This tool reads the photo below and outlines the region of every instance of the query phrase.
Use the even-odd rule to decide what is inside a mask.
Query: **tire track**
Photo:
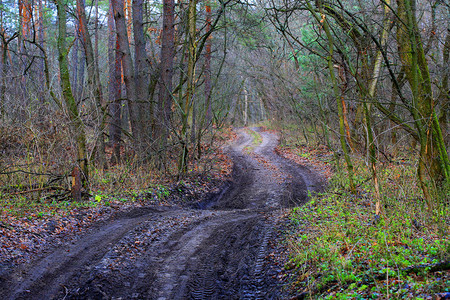
[[[64,246],[44,255],[32,264],[21,267],[0,281],[0,295],[5,299],[219,299],[273,299],[282,298],[275,279],[269,276],[270,267],[268,263],[269,245],[274,238],[274,225],[283,207],[289,207],[306,201],[308,192],[317,190],[318,179],[307,169],[294,165],[273,153],[277,140],[276,136],[265,132],[261,133],[263,140],[260,145],[253,146],[255,155],[244,154],[244,149],[252,144],[252,137],[243,130],[238,130],[239,139],[227,150],[234,162],[232,180],[225,183],[223,189],[192,208],[163,209],[159,208],[139,209],[97,226],[95,230],[69,245]]]

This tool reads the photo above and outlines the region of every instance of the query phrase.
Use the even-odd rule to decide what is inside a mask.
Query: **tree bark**
[[[133,0],[132,3],[133,28],[135,48],[135,78],[137,103],[136,106],[138,110],[138,116],[142,129],[142,138],[149,139],[151,136],[150,118],[152,117],[149,113],[149,105],[150,101],[148,92],[148,66],[146,56],[144,33],[143,18],[143,0]],[[144,140],[141,141],[143,144]]]
[[[206,53],[205,54],[205,88],[206,110],[206,114],[207,126],[210,126],[212,122],[212,114],[211,91],[211,57],[212,39],[210,35],[207,39],[205,49]],[[211,29],[211,9],[210,0],[206,0],[205,8],[206,14],[206,32],[209,32]]]
[[[60,80],[62,93],[72,124],[73,133],[75,137],[77,148],[77,161],[83,174],[82,177],[82,184],[85,189],[88,189],[89,176],[88,159],[87,160],[85,130],[84,125],[79,115],[78,108],[72,93],[67,59],[68,52],[66,46],[66,8],[62,0],[56,0],[58,21],[58,36],[57,40],[58,56],[60,75]]]
[[[248,126],[248,105],[249,107],[248,100],[248,93],[245,85],[245,81],[244,80],[244,85],[243,89],[244,95],[244,107],[243,112],[244,126]]]
[[[162,139],[160,144],[164,148],[168,135],[169,129],[171,126],[171,120],[172,94],[173,62],[175,54],[175,44],[174,46],[175,33],[174,20],[175,16],[174,12],[175,8],[175,4],[174,0],[164,0],[163,5],[163,20],[162,41],[160,58],[161,56],[161,67],[159,85],[159,98],[158,102],[159,118],[156,122],[157,126],[157,130],[156,135]]]
[[[72,90],[74,97],[78,102],[80,98],[78,94],[78,64],[79,42],[79,29],[78,31],[79,25],[75,23],[75,28],[74,39],[73,44],[71,48],[71,67],[72,65],[71,71],[72,75],[71,78]]]
[[[8,38],[5,31],[2,29],[1,36],[2,45],[1,62],[1,66],[0,101],[0,118],[4,118],[6,114],[6,110],[5,106],[7,86],[8,85],[7,76],[8,69],[10,65],[8,61],[9,44],[15,39],[19,36],[18,33],[14,33],[11,37]]]
[[[37,39],[36,41],[38,45],[39,45],[41,49],[44,49],[44,26],[43,21],[44,23],[43,14],[43,9],[42,0],[38,0],[37,11],[37,16],[38,20],[37,25]],[[38,77],[43,79],[44,75],[44,59],[39,59],[37,69]],[[43,86],[39,91],[38,96],[41,104],[45,103],[45,89]]]
[[[95,0],[95,8],[94,27],[94,35],[95,39],[94,46],[94,61],[96,70],[99,70],[99,65],[98,61],[99,55],[98,47],[99,39],[99,15],[98,0]]]
[[[196,8],[197,0],[190,0],[188,7],[188,18],[187,22],[188,28],[188,35],[187,39],[188,55],[187,78],[187,86],[183,110],[183,121],[181,135],[182,139],[182,153],[180,158],[179,171],[183,173],[187,172],[188,147],[189,139],[188,135],[192,128],[193,124],[193,117],[195,86],[195,66],[197,58],[196,20]]]
[[[77,13],[82,44],[85,51],[85,55],[89,81],[90,85],[93,89],[97,107],[100,113],[101,117],[99,129],[99,141],[97,151],[99,162],[102,168],[106,168],[105,147],[104,137],[105,121],[106,116],[104,107],[102,90],[98,68],[96,63],[91,39],[88,31],[84,0],[77,0]]]
[[[354,171],[352,162],[349,153],[345,138],[346,133],[345,129],[343,111],[342,103],[340,97],[339,89],[336,77],[334,73],[334,69],[332,61],[333,54],[334,48],[334,42],[328,22],[325,18],[322,22],[322,20],[317,14],[311,5],[309,1],[307,3],[308,9],[319,24],[323,24],[323,28],[327,36],[328,44],[328,48],[329,54],[327,58],[328,66],[330,74],[330,78],[333,84],[333,89],[336,100],[338,110],[339,124],[339,129],[340,141],[347,167],[349,183],[352,193],[356,193],[356,189],[354,181]],[[325,16],[322,10],[321,0],[316,1],[319,7],[318,8],[322,16]]]
[[[450,109],[450,92],[449,88],[450,66],[450,20],[447,18],[447,32],[443,50],[443,74],[441,83],[440,92],[439,98],[441,107],[440,112],[439,122],[442,130],[442,136],[443,134],[445,144],[447,148],[450,146],[450,136],[448,120],[448,113]],[[450,16],[450,6],[447,6],[448,13]]]
[[[134,142],[134,147],[139,155],[142,153],[141,148],[141,127],[139,121],[139,114],[136,106],[137,98],[134,71],[130,48],[128,40],[128,36],[127,27],[124,10],[123,11],[124,4],[123,0],[111,0],[113,9],[117,35],[119,47],[118,51],[120,51],[122,56],[122,66],[126,92],[128,103],[129,115]]]
[[[8,67],[7,57],[8,51],[8,44],[5,37],[4,33],[3,31],[2,38],[2,65],[1,76],[0,97],[0,113],[2,120],[5,116],[6,110],[5,111],[6,93],[7,77],[6,75]]]
[[[108,17],[108,55],[109,77],[108,87],[109,95],[109,105],[110,123],[109,130],[110,142],[112,149],[111,163],[116,164],[120,162],[121,126],[121,100],[120,102],[121,94],[121,57],[118,46],[117,36],[114,29],[114,18],[113,13],[112,4],[110,1]]]
[[[411,88],[413,96],[413,100],[411,112],[418,135],[420,146],[420,156],[418,166],[418,178],[428,205],[430,210],[432,207],[432,196],[430,192],[430,185],[426,177],[426,173],[439,185],[442,181],[446,181],[450,180],[450,164],[441,129],[436,114],[430,75],[418,26],[415,14],[415,0],[397,0],[397,14],[400,19],[397,32],[398,46],[398,50],[401,62],[404,68],[406,76]]]

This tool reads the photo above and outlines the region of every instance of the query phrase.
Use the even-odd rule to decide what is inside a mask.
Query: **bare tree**
[[[58,37],[57,41],[58,51],[58,56],[60,75],[60,80],[63,98],[65,102],[73,127],[72,131],[75,137],[77,149],[77,162],[79,163],[82,174],[83,187],[87,190],[89,179],[89,166],[86,149],[86,140],[84,124],[80,117],[77,104],[73,95],[71,87],[68,65],[67,61],[68,51],[66,44],[66,6],[63,2],[63,0],[57,0],[56,3],[57,7],[58,25]]]
[[[141,148],[142,128],[140,122],[139,112],[137,104],[137,94],[135,76],[129,43],[127,27],[124,10],[124,4],[123,0],[111,0],[112,4],[119,47],[118,50],[122,55],[122,65],[127,98],[132,131],[135,149],[140,154],[142,153]]]

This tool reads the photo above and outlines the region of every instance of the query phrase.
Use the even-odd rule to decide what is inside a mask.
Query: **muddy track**
[[[243,129],[238,131],[239,139],[227,150],[234,162],[233,180],[224,184],[220,192],[209,197],[194,208],[155,208],[135,209],[100,224],[71,244],[65,245],[43,255],[33,263],[21,266],[0,280],[0,294],[3,299],[279,299],[281,294],[275,278],[276,272],[267,262],[270,242],[273,238],[274,223],[282,208],[299,205],[307,200],[308,191],[318,191],[321,186],[319,178],[306,168],[298,166],[274,154],[273,150],[277,143],[276,135],[260,131],[263,140],[260,145],[252,145],[252,137]]]

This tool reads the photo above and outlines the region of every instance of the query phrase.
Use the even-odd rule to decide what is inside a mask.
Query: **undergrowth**
[[[414,157],[402,159],[401,163],[380,163],[378,172],[382,194],[382,211],[379,217],[375,215],[374,188],[367,165],[362,157],[354,156],[355,177],[358,188],[357,194],[351,194],[343,162],[335,168],[328,185],[327,191],[314,197],[303,206],[292,209],[289,215],[289,229],[286,236],[290,253],[290,260],[284,267],[288,271],[291,288],[295,293],[315,299],[390,299],[446,299],[450,294],[450,208],[446,200],[448,196],[444,194],[436,198],[433,211],[428,210],[416,180]],[[306,146],[294,146],[287,140],[284,147],[297,156],[308,159]],[[333,157],[324,155],[331,165]]]
[[[42,141],[43,145],[29,146],[37,140],[17,142],[16,150],[12,151],[0,159],[0,206],[2,210],[0,217],[2,224],[11,223],[11,218],[26,218],[33,219],[50,218],[69,210],[76,209],[131,205],[167,205],[174,204],[167,200],[173,195],[175,199],[182,193],[178,190],[193,190],[204,191],[214,185],[214,181],[220,180],[224,176],[228,176],[231,171],[231,161],[220,149],[221,145],[234,137],[230,128],[224,128],[218,134],[204,138],[205,143],[201,145],[202,157],[191,160],[188,166],[188,171],[181,180],[177,175],[178,157],[168,152],[165,164],[157,166],[155,162],[144,164],[140,163],[124,150],[122,155],[123,159],[120,164],[112,165],[105,169],[98,168],[94,163],[90,164],[90,173],[89,192],[84,194],[83,201],[79,202],[72,201],[70,192],[71,186],[71,171],[74,164],[70,159],[71,155],[63,155],[62,149],[46,148],[51,152],[46,152],[44,147],[48,139]]]
[[[373,201],[369,198],[359,197],[344,193],[338,193],[333,189],[322,195],[317,196],[304,206],[293,209],[290,218],[293,227],[289,242],[292,252],[292,259],[286,267],[295,270],[295,287],[301,290],[305,289],[318,297],[330,298],[341,297],[350,297],[377,298],[390,295],[396,298],[410,298],[450,291],[450,277],[447,271],[427,272],[441,262],[449,262],[450,242],[447,234],[440,233],[442,224],[434,223],[419,223],[413,210],[405,210],[403,203],[389,209],[379,218],[375,218]],[[442,268],[448,269],[448,264]]]

